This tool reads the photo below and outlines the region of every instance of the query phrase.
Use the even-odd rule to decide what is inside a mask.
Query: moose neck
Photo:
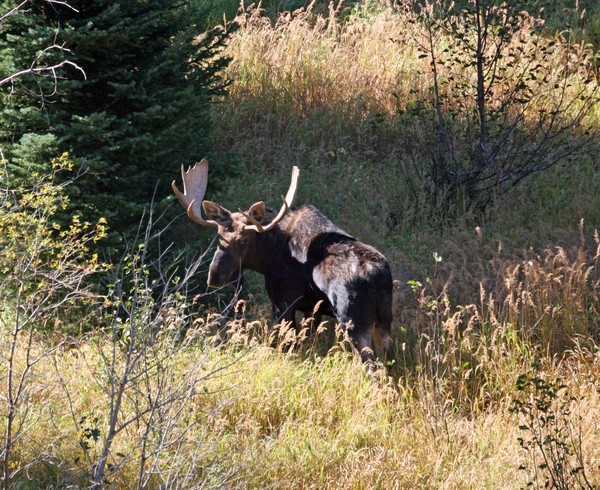
[[[255,238],[251,243],[244,259],[243,267],[257,272],[263,275],[267,274],[273,263],[280,263],[279,258],[287,249],[284,235],[277,225],[276,227],[263,233],[257,233]]]

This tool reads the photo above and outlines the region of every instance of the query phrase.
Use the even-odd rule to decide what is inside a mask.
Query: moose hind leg
[[[354,319],[345,318],[341,321],[338,320],[340,324],[347,333],[354,347],[358,352],[363,363],[368,366],[371,371],[375,366],[375,357],[373,349],[372,334],[372,330],[370,325],[361,322]]]
[[[295,310],[288,306],[284,304],[284,306],[272,304],[273,316],[273,325],[279,325],[285,322],[291,324],[292,327],[297,330],[297,326],[295,318]]]
[[[383,356],[384,363],[392,362],[394,359],[392,348],[392,337],[391,333],[393,317],[391,305],[392,304],[391,291],[387,294],[384,294],[380,297],[376,307],[377,313],[377,320],[375,325],[374,332],[378,340],[378,346],[381,350],[379,354]]]
[[[376,346],[377,354],[384,364],[393,361],[394,357],[392,349],[391,324],[385,325],[377,324],[373,332],[373,342]]]
[[[375,358],[372,343],[372,338],[370,330],[362,331],[357,332],[349,331],[349,335],[352,341],[354,346],[358,351],[360,355],[362,362],[372,368],[375,366]]]
[[[352,342],[353,346],[358,352],[363,363],[367,364],[370,368],[374,368],[375,364],[375,357],[373,349],[372,328],[374,315],[368,305],[360,305],[356,302],[349,301],[345,304],[337,304],[338,310],[336,315],[339,324],[347,333]]]

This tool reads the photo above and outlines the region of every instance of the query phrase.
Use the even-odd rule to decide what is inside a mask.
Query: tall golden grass
[[[519,488],[532,479],[532,473],[518,468],[531,466],[532,456],[518,444],[525,437],[523,415],[509,411],[518,395],[516,379],[532,370],[545,379],[558,380],[564,387],[557,402],[568,404],[569,416],[560,420],[581,438],[563,441],[581,453],[587,477],[596,483],[600,477],[598,439],[600,408],[597,385],[600,369],[598,350],[587,333],[570,338],[570,352],[550,355],[547,350],[561,324],[531,325],[527,323],[569,299],[566,309],[599,304],[597,283],[589,281],[592,264],[557,251],[535,264],[527,264],[518,280],[510,267],[505,274],[505,294],[497,298],[482,288],[479,304],[453,305],[444,290],[434,293],[416,285],[413,320],[404,333],[396,333],[397,363],[369,377],[341,333],[326,336],[330,323],[316,329],[307,322],[299,332],[284,325],[272,330],[265,321],[252,319],[246,303],[240,303],[229,320],[217,315],[197,318],[182,340],[167,319],[163,331],[154,334],[152,346],[141,344],[146,361],[137,367],[124,397],[104,485],[119,488],[266,488]],[[105,441],[114,375],[121,376],[130,341],[98,331],[43,356],[51,339],[39,334],[32,351],[17,345],[18,356],[41,356],[28,387],[28,402],[19,416],[24,431],[14,450],[11,467],[19,470],[13,484],[37,487],[88,486],[92,478],[93,462]],[[551,319],[571,326],[572,313]],[[1,352],[10,348],[10,336],[3,335]],[[557,275],[566,276],[565,287],[554,285]]]
[[[343,2],[330,3],[328,16],[314,12],[313,6],[282,14],[274,19],[263,16],[260,8],[251,7],[240,12],[236,20],[242,27],[227,46],[232,62],[226,73],[231,82],[229,94],[218,117],[218,128],[222,131],[220,144],[226,149],[246,150],[268,167],[278,167],[282,161],[312,159],[317,151],[322,159],[340,158],[339,151],[352,152],[360,158],[372,161],[387,157],[423,158],[421,147],[430,144],[435,130],[425,118],[402,118],[414,110],[434,111],[431,57],[426,54],[431,42],[435,46],[437,62],[436,67],[441,99],[448,114],[462,114],[462,124],[471,125],[476,111],[474,72],[465,53],[460,56],[446,49],[458,43],[457,39],[441,32],[430,33],[414,13],[401,2],[396,6],[384,1],[364,2],[347,9]],[[513,78],[524,80],[519,56],[532,76],[527,82],[535,101],[529,108],[532,123],[571,93],[576,94],[593,69],[593,53],[584,45],[571,45],[566,39],[549,35],[549,40],[535,42],[534,18],[525,16],[510,46],[506,47],[506,59],[496,68],[502,73],[489,103],[490,107],[505,104],[506,93],[510,93]],[[569,73],[567,93],[561,93],[565,73]],[[523,105],[513,102],[515,112],[523,111]],[[563,49],[547,49],[555,43],[561,44]]]
[[[343,334],[332,322],[316,325],[307,317],[298,331],[285,324],[274,328],[256,316],[250,301],[240,301],[227,318],[215,313],[187,317],[168,301],[158,309],[149,295],[145,301],[128,300],[128,317],[113,320],[89,334],[66,342],[55,334],[21,332],[14,343],[8,331],[0,337],[0,353],[15,352],[15,373],[31,365],[25,385],[27,396],[17,415],[21,435],[11,450],[12,485],[36,487],[91,486],[96,463],[106,443],[117,390],[127,376],[102,486],[120,488],[492,488],[515,488],[543,482],[547,472],[537,464],[545,446],[532,444],[527,452],[518,441],[531,441],[533,428],[553,439],[572,469],[581,463],[588,482],[600,481],[598,440],[600,356],[596,345],[600,294],[597,270],[600,243],[597,232],[591,244],[582,241],[575,255],[559,247],[515,266],[497,257],[499,282],[491,290],[481,284],[478,303],[454,304],[447,283],[438,280],[445,262],[437,258],[437,273],[427,282],[410,281],[409,291],[397,284],[401,298],[394,336],[397,362],[369,376]],[[517,382],[524,374],[563,386],[545,412],[513,411],[515,401],[543,398],[533,390],[520,390]],[[539,417],[552,417],[561,429],[551,430]]]

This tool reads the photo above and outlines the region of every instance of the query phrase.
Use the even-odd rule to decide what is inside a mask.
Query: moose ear
[[[219,224],[224,225],[228,225],[231,221],[231,212],[217,204],[211,201],[206,200],[202,202],[202,207],[208,219],[214,221]]]
[[[266,209],[264,201],[259,201],[251,206],[246,214],[252,218],[255,222],[262,223],[265,218],[266,214]]]

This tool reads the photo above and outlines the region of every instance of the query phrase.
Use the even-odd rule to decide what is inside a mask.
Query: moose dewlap
[[[390,360],[393,282],[389,264],[383,255],[374,248],[357,240],[338,227],[313,205],[307,204],[292,208],[298,185],[299,168],[293,167],[290,187],[278,214],[267,208],[261,200],[244,212],[232,212],[213,202],[204,200],[208,179],[208,161],[204,159],[186,171],[182,167],[183,193],[179,191],[174,180],[172,185],[174,192],[190,218],[196,223],[217,228],[219,244],[209,268],[208,285],[220,287],[237,280],[244,269],[251,269],[263,275],[268,294],[272,303],[274,322],[288,321],[295,324],[295,312],[311,314],[318,302],[322,302],[318,313],[335,317],[339,323],[347,332],[363,361],[374,362],[373,345],[374,329],[384,358]]]

